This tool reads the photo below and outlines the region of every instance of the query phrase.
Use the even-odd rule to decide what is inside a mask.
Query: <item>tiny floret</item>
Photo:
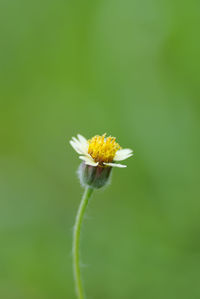
[[[107,137],[105,133],[101,136],[97,135],[88,140],[83,137],[82,135],[78,134],[76,139],[74,136],[70,142],[71,145],[74,149],[80,156],[78,157],[83,161],[79,168],[78,174],[80,181],[83,186],[89,186],[97,189],[102,187],[108,184],[109,182],[112,167],[116,167],[123,168],[127,165],[120,164],[115,162],[124,160],[132,156],[134,152],[130,149],[122,149],[120,145],[116,142],[116,138],[111,136]]]
[[[132,156],[134,152],[130,149],[122,149],[120,145],[116,142],[116,138],[111,136],[107,137],[105,133],[101,136],[97,135],[88,140],[83,137],[82,135],[78,134],[76,139],[74,136],[70,142],[70,144],[74,149],[80,156],[79,158],[84,161],[86,165],[104,167],[108,166],[113,167],[118,167],[122,168],[127,166],[115,162],[124,160]]]
[[[105,134],[101,136],[95,135],[92,139],[88,140],[89,145],[88,150],[88,154],[92,157],[94,161],[99,163],[99,164],[103,166],[103,163],[107,163],[112,162],[114,158],[117,151],[121,149],[120,145],[114,141],[117,139],[113,137],[109,137],[105,138],[106,134]]]

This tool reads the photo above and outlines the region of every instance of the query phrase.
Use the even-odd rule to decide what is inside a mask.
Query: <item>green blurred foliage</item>
[[[135,156],[127,161],[128,169],[114,169],[112,183],[106,190],[95,192],[88,209],[82,236],[82,251],[83,273],[88,299],[123,299],[169,299],[200,298],[199,276],[200,272],[199,170],[200,166],[199,151],[200,143],[199,139],[200,51],[199,29],[200,23],[200,2],[171,0],[135,1],[52,1],[0,0],[0,30],[1,34],[0,61],[0,94],[1,98],[0,123],[0,298],[5,299],[54,299],[75,298],[71,264],[72,260],[71,252],[72,232],[75,215],[82,191],[75,173],[79,163],[78,157],[68,143],[70,137],[80,133],[88,138],[96,134],[107,133],[117,137],[122,146],[134,148]]]

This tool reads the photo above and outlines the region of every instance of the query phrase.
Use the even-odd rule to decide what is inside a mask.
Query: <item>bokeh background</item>
[[[166,0],[90,1],[0,0],[0,30],[1,34],[0,83],[1,106],[0,113],[0,298],[5,299],[75,299],[71,265],[72,261],[71,251],[72,233],[76,211],[83,191],[76,176],[79,160],[67,141],[78,133],[88,137],[106,132],[117,137],[122,146],[133,148],[136,155],[127,161],[128,168],[113,170],[112,184],[106,189],[95,192],[88,209],[82,236],[82,257],[84,282],[88,299],[169,299],[200,298],[200,238],[199,145],[200,45],[199,37],[200,15],[200,1],[190,1]]]

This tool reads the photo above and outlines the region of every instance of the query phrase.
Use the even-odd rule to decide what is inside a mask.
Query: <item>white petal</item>
[[[87,155],[88,153],[88,148],[77,139],[74,137],[72,137],[72,140],[70,142],[71,145],[75,150],[76,151],[80,154],[82,154]]]
[[[125,165],[113,163],[103,163],[103,164],[108,166],[115,167],[124,168],[128,166]]]
[[[82,153],[77,145],[74,141],[70,140],[70,143],[71,145],[78,154],[82,154]]]
[[[85,162],[85,164],[96,167],[99,163],[97,162],[98,163],[87,161],[89,162]]]
[[[77,137],[72,137],[72,141],[78,145],[79,147],[81,144],[79,140],[80,139],[75,138]]]
[[[94,160],[93,159],[88,157],[89,156],[79,156],[79,158],[85,162],[85,164],[93,166],[97,166],[99,163],[98,162],[94,162]]]
[[[73,141],[78,144],[79,144],[79,140],[77,138],[73,137],[72,136],[72,141]]]
[[[79,156],[80,159],[85,161],[85,162],[89,161],[87,162],[95,163],[94,160],[90,157],[92,156]]]
[[[121,155],[115,156],[113,160],[116,161],[122,161],[134,155],[132,154],[128,154],[130,155]]]
[[[79,134],[76,136],[78,136],[79,142],[80,143],[82,148],[83,148],[85,153],[88,153],[88,149],[89,145],[88,141],[85,139],[86,138]]]
[[[82,144],[88,145],[88,140],[87,142],[86,138],[79,134],[77,135],[79,140]]]
[[[132,156],[133,155],[133,151],[130,149],[120,149],[122,150],[118,150],[115,155],[114,160],[115,161],[121,161],[126,159]]]

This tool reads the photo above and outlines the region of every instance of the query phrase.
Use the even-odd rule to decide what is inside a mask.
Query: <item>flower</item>
[[[130,149],[122,149],[120,145],[116,142],[116,138],[111,136],[107,137],[105,133],[101,136],[97,135],[88,140],[85,139],[82,135],[78,134],[76,139],[74,136],[70,142],[71,146],[73,147],[76,152],[80,155],[79,158],[84,161],[85,164],[95,167],[99,166],[104,168],[108,166],[111,167],[116,167],[123,168],[127,166],[120,164],[114,162],[125,160],[133,155],[133,151]]]

